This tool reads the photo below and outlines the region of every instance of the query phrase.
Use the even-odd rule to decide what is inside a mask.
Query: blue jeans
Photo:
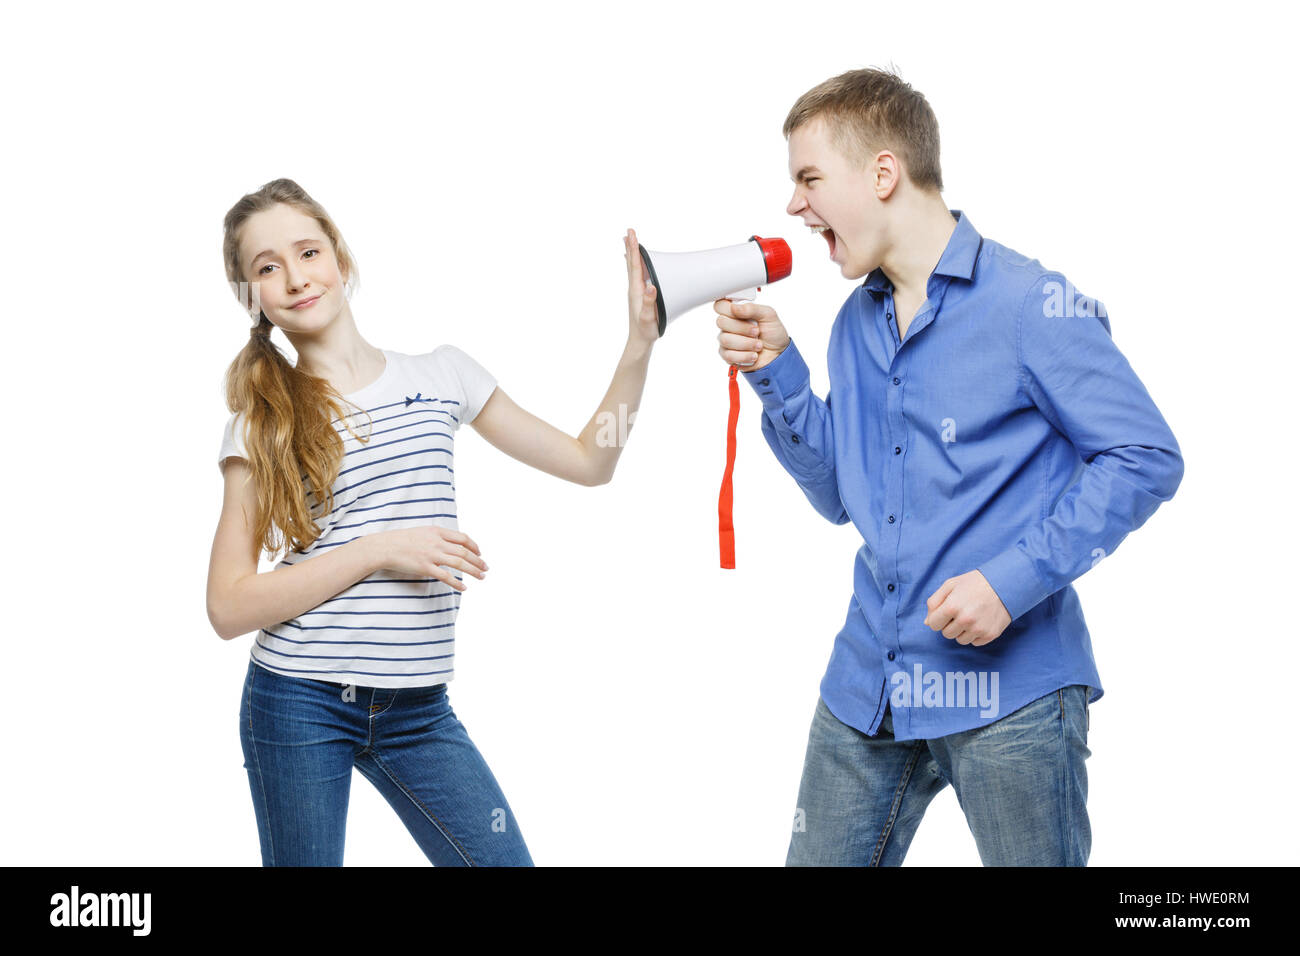
[[[1074,684],[1052,692],[985,726],[933,739],[896,741],[892,732],[892,712],[886,714],[875,737],[841,723],[819,698],[811,727],[786,865],[900,865],[930,801],[951,782],[985,865],[1085,866],[1092,840],[1086,808],[1087,784],[1086,772],[1089,688]]]
[[[348,796],[354,766],[375,785],[395,810],[429,860],[439,866],[533,865],[520,829],[492,773],[448,703],[445,684],[411,688],[375,688],[280,675],[250,660],[240,706],[240,734],[265,866],[342,866]]]

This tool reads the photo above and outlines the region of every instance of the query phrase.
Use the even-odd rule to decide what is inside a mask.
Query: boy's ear
[[[888,198],[898,186],[901,178],[901,167],[895,154],[888,150],[881,150],[874,159],[871,166],[870,173],[873,179],[873,185],[877,198],[882,201]]]

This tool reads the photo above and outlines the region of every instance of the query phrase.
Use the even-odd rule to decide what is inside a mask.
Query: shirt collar
[[[956,226],[933,273],[969,281],[973,278],[974,269],[982,243],[982,238],[961,210],[949,210],[956,221]],[[892,284],[881,269],[877,267],[866,278],[862,285],[870,292],[883,293],[892,289]]]

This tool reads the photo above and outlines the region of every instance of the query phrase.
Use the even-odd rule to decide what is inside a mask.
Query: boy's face
[[[839,265],[842,277],[859,280],[878,266],[883,255],[881,204],[874,193],[874,178],[869,169],[859,169],[831,143],[828,125],[822,117],[816,117],[792,132],[789,138],[789,170],[796,187],[786,213],[799,217],[815,231],[820,231],[828,244],[831,260]]]
[[[329,324],[338,314],[342,303],[344,282],[332,245],[314,218],[289,205],[279,203],[249,217],[242,226],[240,236],[240,256],[248,282],[257,285],[261,309],[272,323],[286,332],[312,332]]]

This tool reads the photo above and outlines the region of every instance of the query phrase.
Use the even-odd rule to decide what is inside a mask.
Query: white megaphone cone
[[[790,275],[792,264],[791,250],[783,239],[764,239],[754,235],[748,242],[714,249],[683,253],[654,252],[639,245],[646,276],[657,289],[656,301],[660,337],[675,318],[697,306],[723,298],[738,300],[751,300],[760,286],[777,281]]]

